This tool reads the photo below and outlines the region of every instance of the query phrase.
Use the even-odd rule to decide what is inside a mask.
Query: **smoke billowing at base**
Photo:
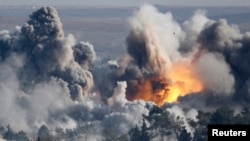
[[[126,39],[127,53],[116,60],[111,60],[105,64],[99,65],[92,65],[97,57],[93,45],[87,42],[76,41],[73,35],[65,35],[56,9],[49,7],[43,7],[30,15],[26,23],[12,32],[5,30],[0,30],[0,104],[0,116],[1,134],[4,139],[9,140],[22,136],[24,140],[79,140],[83,139],[92,141],[97,140],[144,140],[139,137],[147,137],[153,140],[180,140],[184,136],[192,139],[200,137],[198,131],[204,131],[205,125],[195,126],[191,123],[199,124],[206,116],[205,112],[212,111],[221,106],[229,106],[238,112],[243,105],[247,108],[250,98],[250,69],[249,65],[250,43],[250,32],[242,33],[236,25],[232,25],[224,19],[216,21],[207,18],[205,12],[200,10],[196,11],[191,18],[179,24],[170,12],[164,13],[159,12],[156,8],[150,5],[144,5],[129,19],[130,31]],[[207,117],[212,123],[214,114]],[[233,111],[227,109],[229,114],[235,115]]]

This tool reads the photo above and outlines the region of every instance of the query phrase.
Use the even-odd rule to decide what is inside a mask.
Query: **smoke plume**
[[[185,129],[193,136],[193,130],[188,121],[190,120],[197,121],[197,110],[204,109],[212,105],[234,104],[247,103],[250,97],[250,76],[249,61],[250,32],[242,33],[236,25],[232,25],[224,19],[216,21],[207,18],[205,12],[201,10],[196,11],[191,18],[180,24],[175,20],[170,12],[164,13],[159,12],[156,8],[150,5],[144,5],[127,21],[130,26],[129,34],[126,38],[127,53],[116,60],[111,60],[105,64],[95,65],[92,63],[97,57],[92,44],[83,41],[77,42],[72,34],[64,36],[63,26],[55,8],[51,7],[43,7],[32,13],[22,27],[17,26],[14,32],[4,30],[0,31],[0,104],[0,125],[9,125],[16,131],[23,130],[31,136],[39,132],[42,136],[49,131],[55,134],[54,130],[59,128],[65,131],[78,131],[73,140],[83,138],[90,140],[100,140],[114,132],[117,137],[128,133],[130,129],[143,124],[143,119],[155,105],[161,107],[171,115],[172,123],[178,123],[178,116],[183,119]],[[186,112],[183,107],[192,109]]]
[[[105,95],[98,92],[97,87],[99,85],[94,83],[93,75],[90,69],[97,73],[99,69],[93,69],[93,61],[97,58],[93,45],[87,42],[76,42],[73,35],[64,35],[62,24],[56,10],[52,7],[43,7],[30,15],[26,23],[21,27],[17,27],[13,33],[6,30],[0,31],[0,54],[1,60],[0,64],[1,68],[0,73],[0,98],[1,104],[0,113],[0,125],[5,126],[9,125],[15,131],[25,131],[28,135],[33,137],[37,132],[43,139],[45,135],[55,134],[55,129],[66,131],[70,134],[70,131],[81,130],[72,140],[76,140],[83,137],[90,139],[103,139],[103,132],[108,129],[116,131],[117,136],[124,134],[137,125],[141,125],[143,116],[148,114],[149,110],[146,105],[151,105],[143,101],[131,102],[126,99],[126,82],[114,82],[111,93],[104,102]]]

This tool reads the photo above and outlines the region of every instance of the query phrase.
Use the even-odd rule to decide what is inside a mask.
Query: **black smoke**
[[[159,12],[154,6],[144,5],[129,19],[130,31],[126,38],[127,52],[121,58],[96,66],[93,61],[98,58],[94,50],[94,46],[87,42],[76,42],[73,35],[64,35],[63,26],[55,8],[51,7],[43,7],[32,13],[24,25],[11,32],[4,30],[0,32],[0,104],[0,125],[10,125],[16,130],[23,130],[32,136],[37,131],[43,139],[45,133],[49,136],[48,130],[53,131],[59,127],[69,132],[85,127],[89,130],[80,130],[75,140],[86,136],[90,140],[104,139],[103,132],[112,130],[117,136],[127,134],[129,130],[137,125],[141,125],[143,117],[148,115],[150,110],[154,104],[153,102],[145,102],[146,99],[130,101],[129,97],[133,97],[139,90],[146,90],[140,86],[149,78],[152,93],[156,93],[170,83],[164,75],[176,63],[184,61],[194,67],[205,87],[203,91],[179,98],[177,103],[168,103],[162,107],[172,115],[174,123],[178,117],[183,117],[187,132],[193,132],[186,118],[196,119],[197,111],[191,108],[204,109],[223,105],[249,103],[250,89],[249,58],[250,36],[248,32],[242,33],[236,25],[232,25],[224,19],[216,21],[207,18],[204,12],[200,11],[194,13],[193,17],[183,23],[177,23],[170,12],[164,13]],[[190,111],[181,109],[183,107],[192,109]]]

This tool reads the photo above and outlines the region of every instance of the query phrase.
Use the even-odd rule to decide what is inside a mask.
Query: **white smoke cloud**
[[[70,102],[70,98],[69,91],[66,86],[65,82],[61,82],[56,80],[52,80],[49,82],[45,83],[45,82],[37,84],[32,92],[32,94],[30,98],[29,99],[29,106],[31,109],[29,110],[30,114],[29,117],[32,122],[38,127],[42,126],[43,125],[49,125],[49,127],[57,127],[57,125],[60,125],[60,119],[63,121],[61,121],[64,126],[64,128],[68,128],[70,129],[76,127],[76,123],[72,123],[71,119],[70,119],[63,113],[62,112],[63,110],[73,104],[71,100]],[[59,113],[58,112],[62,114],[60,115],[53,115]],[[51,116],[55,117],[56,119],[51,118]],[[67,125],[67,122],[69,122],[69,125]],[[54,116],[59,116],[57,117]],[[46,121],[45,123],[43,122]]]
[[[34,88],[31,93],[27,94],[21,90],[19,85],[19,81],[16,75],[18,70],[23,64],[23,57],[16,54],[12,54],[5,62],[1,63],[0,80],[1,78],[0,91],[0,96],[1,106],[0,110],[1,116],[0,121],[1,125],[10,125],[15,130],[23,130],[29,133],[32,133],[36,130],[43,124],[47,124],[53,127],[58,127],[58,125],[62,124],[64,128],[71,128],[77,125],[71,122],[73,121],[65,115],[61,113],[61,117],[56,120],[52,120],[52,115],[63,110],[70,104],[69,91],[66,86],[61,86],[60,81],[52,80],[51,82],[38,84]],[[64,120],[59,121],[60,118]]]
[[[118,134],[124,134],[128,133],[129,130],[137,125],[139,126],[143,124],[142,123],[143,115],[148,115],[149,111],[150,110],[146,108],[146,102],[142,101],[136,101],[132,102],[127,100],[125,96],[126,96],[126,89],[127,85],[126,82],[119,82],[118,81],[117,86],[114,90],[113,96],[108,99],[108,103],[111,108],[113,112],[112,112],[106,116],[105,117],[103,123],[102,121],[104,128],[106,128],[111,127],[115,129]]]
[[[131,32],[127,39],[128,48],[128,52],[136,59],[139,66],[144,65],[148,70],[153,72],[158,71],[164,70],[170,66],[172,61],[174,61],[180,58],[180,54],[178,51],[179,45],[180,47],[179,40],[183,39],[182,31],[178,23],[174,21],[171,13],[162,14],[154,7],[150,5],[143,5],[140,9],[135,15],[135,16],[129,19],[129,21],[131,28]],[[142,54],[145,59],[140,61],[140,57],[142,57]],[[145,65],[145,61],[148,63]],[[137,51],[140,49],[142,51]],[[138,46],[140,47],[135,47]]]
[[[10,33],[8,30],[4,30],[0,31],[0,36],[1,40],[5,41],[11,38]]]
[[[107,101],[109,106],[118,107],[122,107],[128,102],[126,98],[126,89],[127,85],[126,82],[117,82],[117,86],[114,90],[114,92],[113,96],[108,99],[108,101]]]
[[[91,68],[91,64],[97,57],[93,46],[87,42],[76,42],[73,35],[65,36],[60,19],[55,9],[51,7],[44,7],[31,14],[26,24],[12,33],[6,30],[0,31],[0,54],[1,58],[0,81],[0,125],[9,125],[15,130],[23,130],[30,134],[35,134],[42,125],[46,125],[52,132],[57,127],[74,130],[78,129],[80,124],[89,131],[80,131],[75,140],[82,138],[90,140],[103,139],[103,131],[109,129],[117,135],[127,134],[130,129],[142,125],[143,117],[148,115],[153,103],[142,100],[132,101],[127,100],[128,90],[134,80],[139,84],[151,74],[158,76],[170,68],[173,63],[186,59],[193,66],[204,83],[206,94],[195,94],[190,96],[194,103],[198,103],[194,97],[198,95],[201,103],[207,100],[206,96],[233,97],[239,90],[242,83],[246,95],[250,95],[249,75],[243,80],[244,75],[249,73],[249,56],[250,33],[242,34],[236,26],[228,24],[226,20],[213,21],[207,18],[204,11],[198,11],[188,20],[180,24],[174,20],[171,13],[161,13],[154,6],[144,5],[129,19],[130,33],[127,38],[127,47],[128,53],[118,60],[108,62],[108,66],[95,66]],[[171,115],[173,122],[177,123],[181,121],[186,130],[193,135],[194,130],[189,124],[189,120],[197,121],[197,110],[193,109],[186,111],[176,105],[166,109]],[[190,102],[187,107],[199,107]],[[176,140],[171,135],[167,140]]]
[[[61,48],[56,49],[55,52],[56,58],[58,58],[59,65],[60,69],[64,70],[66,66],[68,66],[71,62],[73,59],[73,53],[72,46],[74,45],[75,41],[73,36],[71,35],[69,35],[69,36],[64,39],[63,39],[60,41],[58,43],[60,47]]]
[[[186,112],[185,113],[183,109],[178,106],[173,106],[170,108],[166,109],[170,114],[170,115],[173,119],[174,122],[180,126],[186,127],[185,128],[189,134],[190,132],[192,137],[194,132],[193,126],[192,128],[189,123],[190,120],[197,121],[197,117],[198,113],[195,109],[190,109],[190,110]]]
[[[206,17],[206,12],[202,10],[197,10],[189,20],[184,21],[184,23],[182,25],[183,30],[185,34],[185,38],[184,39],[182,43],[181,41],[181,45],[180,50],[185,52],[190,51],[192,52],[195,47],[196,50],[198,46],[197,43],[197,38],[199,34],[204,28],[208,23],[212,22],[211,20]]]
[[[27,130],[28,130],[28,124],[24,120],[26,117],[25,110],[21,107],[19,106],[18,102],[22,99],[23,93],[19,88],[19,82],[17,78],[16,73],[17,69],[23,65],[22,63],[23,57],[15,54],[12,54],[5,62],[1,62],[0,79],[1,79],[0,88],[0,100],[1,104],[0,113],[1,120],[0,121],[1,125],[8,125],[8,124],[12,125],[17,129],[22,130],[20,129]],[[19,95],[16,94],[18,93]]]
[[[1,104],[0,113],[0,124],[4,126],[9,125],[16,131],[22,130],[30,134],[34,135],[41,126],[45,125],[52,129],[59,127],[65,129],[72,129],[77,126],[77,122],[69,114],[67,110],[80,104],[73,101],[73,93],[77,97],[81,97],[86,89],[90,89],[93,85],[93,80],[92,75],[87,69],[83,68],[75,61],[72,47],[75,45],[75,41],[72,35],[65,37],[60,20],[55,9],[51,7],[43,7],[30,15],[30,18],[26,24],[13,33],[5,30],[0,32],[0,43],[1,63],[0,78],[1,82],[0,87],[0,96]]]
[[[196,67],[197,65],[198,72],[200,76],[203,80],[207,89],[212,91],[215,95],[225,95],[225,96],[229,95],[229,96],[233,94],[234,90],[234,81],[235,83],[234,77],[231,73],[230,67],[228,65],[225,61],[223,56],[220,54],[204,53],[199,59],[197,62]]]

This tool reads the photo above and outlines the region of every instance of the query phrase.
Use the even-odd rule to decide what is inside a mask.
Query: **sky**
[[[137,6],[146,3],[163,5],[170,6],[250,6],[250,0],[0,0],[0,4],[1,6],[10,5],[10,6],[15,5],[62,5],[70,5],[95,6]]]

